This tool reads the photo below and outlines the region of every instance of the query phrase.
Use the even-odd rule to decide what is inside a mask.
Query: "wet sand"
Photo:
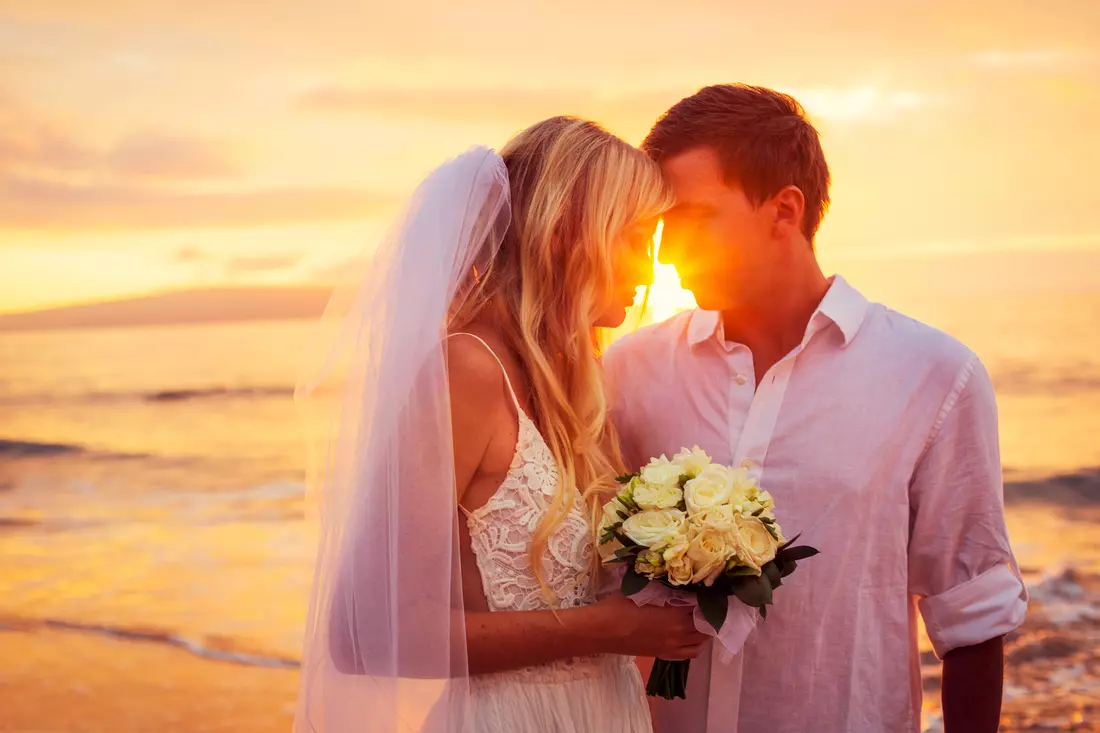
[[[90,732],[117,733],[189,732],[218,733],[287,733],[291,728],[297,681],[297,670],[269,669],[203,659],[181,649],[148,642],[120,640],[82,632],[6,629],[0,631],[0,730],[24,733]]]

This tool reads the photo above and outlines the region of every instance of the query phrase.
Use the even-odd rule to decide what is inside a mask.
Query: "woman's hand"
[[[704,645],[711,637],[698,631],[694,622],[694,608],[689,606],[639,606],[621,593],[615,592],[590,608],[599,615],[602,629],[612,653],[648,657],[657,657],[668,661],[694,658],[700,654]]]

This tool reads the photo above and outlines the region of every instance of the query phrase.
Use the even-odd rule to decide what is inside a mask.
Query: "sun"
[[[681,287],[678,275],[674,267],[656,261],[656,255],[659,251],[663,224],[663,219],[658,224],[653,237],[655,258],[653,283],[650,290],[646,321],[656,322],[664,320],[682,311],[694,309],[696,304],[692,293]]]

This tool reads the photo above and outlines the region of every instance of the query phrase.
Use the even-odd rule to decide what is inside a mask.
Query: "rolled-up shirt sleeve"
[[[1004,514],[1003,485],[998,442],[997,411],[992,382],[976,356],[965,365],[944,402],[910,486],[909,590],[916,598],[935,652],[941,658],[955,648],[975,645],[1010,632],[1022,623],[1026,611],[1027,593],[1010,548]]]

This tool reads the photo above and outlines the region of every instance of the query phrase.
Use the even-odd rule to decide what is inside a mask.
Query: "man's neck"
[[[745,345],[753,352],[758,382],[767,370],[801,343],[810,320],[829,288],[830,282],[821,271],[815,259],[810,261],[803,266],[789,269],[782,282],[777,283],[772,295],[760,301],[722,312],[725,340]]]

